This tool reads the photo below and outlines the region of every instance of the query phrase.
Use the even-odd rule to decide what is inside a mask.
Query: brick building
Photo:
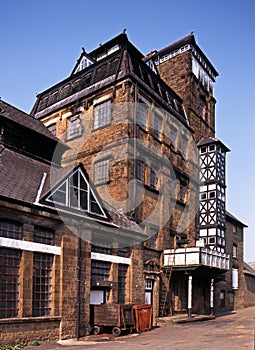
[[[1,271],[0,288],[1,292],[0,315],[0,344],[27,342],[33,340],[53,340],[79,337],[88,333],[90,317],[90,299],[101,303],[104,299],[111,303],[124,302],[126,288],[130,293],[125,302],[142,302],[145,295],[142,291],[144,287],[142,271],[137,260],[142,260],[138,249],[119,249],[113,242],[129,242],[136,245],[145,238],[137,229],[135,224],[109,206],[103,204],[91,182],[86,171],[81,164],[63,169],[60,165],[62,153],[68,149],[40,122],[5,102],[0,101],[1,142],[0,157],[0,204],[1,208],[0,219],[0,267]],[[112,244],[108,249],[99,244],[103,238]],[[58,143],[58,157],[52,157]],[[97,242],[97,246],[90,243]]]
[[[41,121],[51,132],[40,129],[45,136],[43,140],[29,137],[33,150],[25,153],[30,162],[38,162],[38,178],[34,178],[34,192],[27,187],[26,193],[30,191],[30,201],[24,204],[22,198],[16,198],[21,204],[22,217],[29,217],[29,226],[22,240],[33,240],[36,226],[44,227],[44,216],[54,238],[53,245],[61,248],[57,257],[56,274],[52,289],[56,295],[46,319],[52,319],[54,337],[64,338],[84,335],[88,331],[90,319],[90,304],[113,303],[148,303],[152,305],[154,325],[158,316],[167,315],[175,312],[204,313],[226,311],[245,306],[243,294],[247,288],[243,271],[243,224],[226,211],[225,200],[226,185],[225,178],[225,160],[228,149],[215,135],[215,101],[213,86],[218,73],[199,47],[192,34],[160,51],[154,51],[144,57],[123,33],[89,53],[83,50],[70,76],[38,95],[30,117],[23,115],[23,123],[31,122],[30,132],[34,135],[34,126],[42,128]],[[25,292],[21,291],[19,297],[20,308],[4,329],[16,331],[13,325],[37,322],[39,332],[44,320],[31,319],[31,304],[29,311],[23,305],[22,296]],[[85,192],[90,194],[86,208],[81,201]],[[29,293],[32,293],[32,264],[30,264],[30,278]],[[253,302],[254,291],[249,287],[250,306]],[[48,165],[50,158],[55,165],[53,171]],[[30,218],[29,210],[34,218],[38,216],[38,224]],[[70,197],[70,188],[74,190],[76,196]],[[14,152],[23,155],[22,147]],[[16,115],[17,111],[11,110],[8,115]],[[23,176],[29,178],[30,171]],[[10,108],[4,103],[3,109]],[[66,319],[71,320],[67,326]],[[16,137],[22,138],[19,132]]]

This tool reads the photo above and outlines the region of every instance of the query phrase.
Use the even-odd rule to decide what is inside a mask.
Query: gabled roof
[[[177,116],[181,121],[187,125],[187,120],[182,104],[182,100],[143,60],[144,56],[127,38],[126,34],[122,33],[88,54],[96,62],[85,69],[78,72],[38,95],[34,106],[31,113],[35,118],[40,119],[61,108],[66,107],[83,98],[87,98],[106,87],[113,85],[117,82],[127,78],[130,78],[154,97],[157,102],[163,107]]]

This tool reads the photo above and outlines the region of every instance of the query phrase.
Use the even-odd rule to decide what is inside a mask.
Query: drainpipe
[[[188,279],[188,318],[191,318],[192,312],[192,276],[190,275]]]
[[[134,189],[133,187],[134,194],[133,192],[134,198],[134,209],[133,213],[135,214],[136,202],[136,181],[135,181],[137,176],[136,171],[136,161],[137,143],[136,125],[137,123],[137,83],[135,83],[134,95],[134,119],[133,123],[134,127],[134,148],[133,152],[134,162]]]
[[[81,280],[80,282],[81,275],[81,235],[82,221],[81,219],[78,228],[78,238],[77,257],[77,301],[76,320],[76,338],[79,339],[80,337],[80,304],[81,290],[80,292]]]

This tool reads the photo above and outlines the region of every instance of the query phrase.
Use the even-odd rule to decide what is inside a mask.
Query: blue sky
[[[250,227],[245,230],[245,261],[255,261],[255,189],[254,185],[255,173],[255,158],[253,154],[255,147],[255,54],[254,44],[255,28],[254,22],[255,4],[253,0],[220,1],[184,0],[176,1],[166,0],[154,2],[146,1],[125,1],[47,0],[42,1],[32,0],[0,0],[0,30],[1,34],[0,95],[2,99],[29,113],[37,94],[68,76],[81,52],[82,45],[88,52],[126,29],[128,37],[144,55],[154,49],[160,49],[185,36],[194,30],[197,42],[220,74],[215,85],[215,96],[217,100],[216,117],[217,135],[231,150],[227,158],[227,209]]]

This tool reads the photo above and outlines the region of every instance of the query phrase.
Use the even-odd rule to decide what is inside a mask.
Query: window
[[[139,102],[138,109],[138,122],[139,126],[145,130],[146,128],[146,123],[148,110],[148,106],[145,103]]]
[[[150,187],[154,189],[156,189],[157,188],[157,184],[158,180],[156,172],[151,168],[150,171]]]
[[[234,244],[232,248],[232,254],[233,258],[237,258],[237,245]]]
[[[37,243],[52,245],[53,243],[53,232],[45,228],[36,227],[34,234],[34,241]]]
[[[178,144],[179,150],[182,156],[185,157],[186,155],[187,146],[188,142],[188,138],[186,132],[184,131],[181,132],[183,133],[179,133]]]
[[[55,136],[56,136],[56,123],[54,123],[48,126],[48,130]]]
[[[161,116],[156,112],[154,112],[154,130],[153,134],[155,138],[159,140],[161,128],[162,120]]]
[[[124,304],[126,300],[125,301],[126,287],[126,281],[127,277],[128,265],[120,264],[118,264],[118,303],[122,303]]]
[[[200,200],[206,200],[207,198],[207,194],[205,191],[204,193],[200,193]]]
[[[180,201],[185,202],[186,198],[187,188],[187,184],[181,181],[180,184],[180,190],[179,197]]]
[[[204,99],[201,98],[200,100],[199,109],[199,117],[204,118],[206,113],[206,105]]]
[[[94,165],[94,174],[95,184],[102,184],[106,183],[110,181],[110,161],[109,159],[98,162],[97,161]]]
[[[0,318],[7,318],[18,317],[19,288],[19,270],[21,254],[20,251],[2,248],[0,250],[0,289],[1,293],[0,308]]]
[[[233,225],[233,234],[236,234],[237,232],[237,226],[235,225]]]
[[[224,307],[225,305],[225,290],[221,290],[220,293],[220,306]]]
[[[173,144],[171,145],[176,146],[177,133],[177,129],[173,126],[170,126],[170,144]]]
[[[111,101],[109,100],[95,106],[94,111],[94,129],[99,129],[97,128],[103,127],[110,124],[111,120]]]
[[[69,140],[76,137],[81,136],[82,132],[82,125],[80,117],[80,114],[76,114],[78,115],[71,116],[67,118],[67,140]]]
[[[215,191],[211,191],[213,192],[209,192],[209,198],[211,199],[216,197],[216,195]]]
[[[14,222],[6,221],[0,221],[0,237],[2,237],[14,239],[21,239],[21,226],[18,224]]]
[[[110,274],[111,264],[110,262],[107,262],[95,260],[91,260],[91,279],[92,285],[94,285],[99,281],[108,281],[109,279]]]
[[[136,172],[135,177],[136,179],[141,181],[144,182],[145,176],[144,177],[145,173],[145,167],[144,163],[140,160],[136,160],[136,163],[135,168]]]
[[[51,307],[51,279],[53,260],[53,255],[40,253],[34,253],[33,270],[33,316],[46,316],[50,315]]]
[[[153,281],[148,279],[149,280],[144,281],[146,282],[146,284],[145,288],[148,290],[152,290],[153,288]]]
[[[200,149],[200,153],[203,154],[207,152],[207,147],[201,147]]]

